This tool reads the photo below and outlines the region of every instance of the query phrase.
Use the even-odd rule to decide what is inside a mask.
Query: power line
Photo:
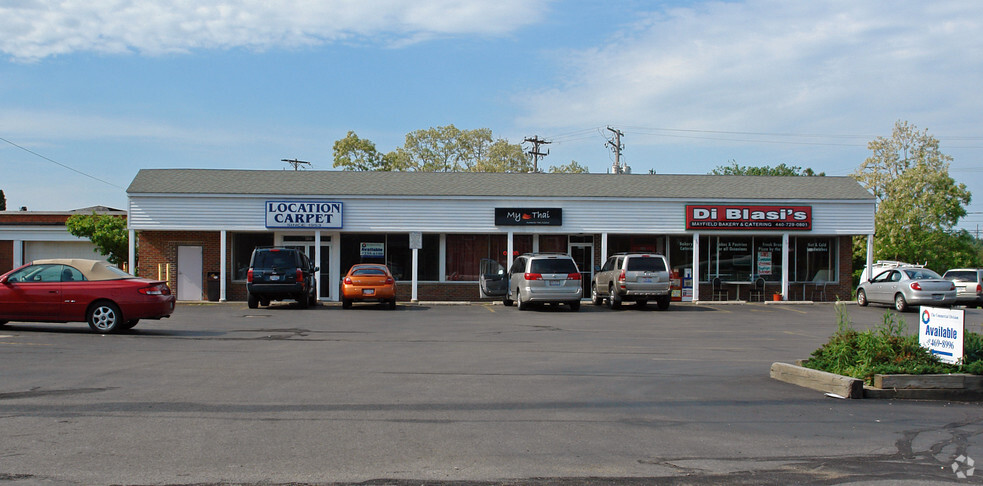
[[[538,173],[538,163],[541,158],[549,154],[549,149],[544,153],[539,150],[540,145],[547,145],[553,142],[541,139],[536,134],[536,136],[524,138],[524,142],[528,142],[533,144],[533,148],[527,153],[533,156],[534,167],[533,171]]]
[[[125,188],[76,169],[67,165],[54,160],[24,147],[0,136],[0,140],[15,147],[38,157],[81,175],[125,191]]]

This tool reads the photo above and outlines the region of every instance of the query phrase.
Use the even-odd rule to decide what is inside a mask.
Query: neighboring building
[[[126,217],[126,211],[102,206],[95,206],[71,211],[54,212],[46,211],[0,211],[0,273],[4,273],[23,264],[37,259],[54,258],[82,258],[106,260],[88,239],[75,237],[68,232],[65,226],[67,219],[74,214],[99,214]]]
[[[746,298],[752,279],[765,278],[769,295],[779,293],[786,299],[811,299],[816,283],[826,282],[824,300],[851,299],[851,236],[874,234],[874,197],[850,177],[768,177],[760,176],[454,173],[141,169],[127,190],[131,244],[140,247],[139,274],[155,276],[170,263],[173,286],[180,300],[202,300],[208,275],[218,282],[221,299],[245,300],[246,267],[254,246],[281,245],[303,248],[320,267],[319,292],[323,300],[338,300],[340,276],[355,262],[386,262],[398,278],[401,300],[479,300],[479,281],[483,258],[508,268],[514,254],[533,251],[557,251],[574,255],[587,281],[608,254],[625,250],[665,253],[678,277],[676,296],[685,300],[710,300],[710,282],[719,277],[730,290],[730,298]]]

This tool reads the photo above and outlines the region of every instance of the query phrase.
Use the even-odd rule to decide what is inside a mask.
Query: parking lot
[[[584,304],[580,313],[546,307],[523,312],[500,305],[401,305],[393,312],[372,304],[346,309],[331,304],[301,311],[286,303],[250,310],[245,303],[181,304],[170,320],[144,321],[124,335],[98,335],[81,324],[8,324],[0,329],[0,484],[247,484],[380,482],[374,484],[429,484],[479,482],[519,484],[774,484],[885,481],[884,485],[957,480],[951,465],[959,455],[983,460],[983,409],[978,404],[922,401],[839,400],[768,378],[770,363],[805,358],[836,329],[835,305],[674,305],[667,311],[627,306],[620,312]],[[878,325],[888,308],[845,306],[856,328]],[[966,313],[967,330],[981,332],[983,312],[975,308]],[[904,314],[914,332],[918,314]]]

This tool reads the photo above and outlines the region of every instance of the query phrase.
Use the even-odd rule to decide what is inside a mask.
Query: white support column
[[[700,237],[699,233],[694,233],[692,246],[693,246],[692,276],[693,286],[693,302],[699,302],[700,270],[699,264],[700,260]]]
[[[23,240],[13,240],[13,268],[16,268],[24,264],[23,247]],[[131,251],[131,259],[133,254]],[[132,237],[132,230],[131,232],[131,239]]]
[[[874,234],[872,233],[867,235],[867,265],[866,267],[868,270],[866,274],[869,281],[873,277],[871,269],[873,264],[874,252],[874,248],[873,244],[874,238]]]
[[[446,234],[441,233],[439,237],[439,273],[438,278],[440,282],[446,281],[446,258],[447,254],[446,247]]]
[[[335,232],[330,234],[331,241],[329,262],[330,266],[329,273],[329,280],[327,284],[330,290],[330,300],[339,302],[340,298],[341,262],[341,232]]]
[[[539,252],[539,243],[540,235],[538,234],[534,234],[533,237],[533,245],[532,252],[535,253]]]
[[[513,260],[514,246],[514,231],[509,231],[507,235],[507,256],[506,260],[507,264],[506,267],[506,271],[511,268]]]
[[[321,230],[317,228],[314,232],[314,246],[315,244],[314,266],[319,268],[322,257]],[[316,299],[320,301],[320,296],[323,283],[322,281],[320,268],[319,270],[315,272],[316,295]]]
[[[227,230],[220,230],[220,289],[219,302],[226,302],[227,288]]]
[[[132,229],[128,231],[128,272],[133,275],[138,275],[135,267],[136,263],[136,253],[135,249],[136,245],[136,232]],[[15,241],[15,267],[16,265],[16,250],[17,246]]]
[[[782,238],[782,299],[786,301],[789,300],[789,289],[790,285],[789,272],[789,262],[790,250],[789,246],[790,238],[788,233],[783,233]]]
[[[412,248],[412,281],[411,302],[418,302],[418,254],[419,250],[416,248]]]
[[[602,265],[605,263],[608,257],[608,233],[604,232],[605,233],[601,233],[601,251],[600,260]]]

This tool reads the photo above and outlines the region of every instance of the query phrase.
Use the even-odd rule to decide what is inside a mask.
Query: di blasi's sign
[[[811,230],[812,214],[812,206],[765,206],[743,205],[686,205],[686,229],[735,230]]]
[[[321,229],[342,228],[343,216],[343,203],[327,201],[265,201],[266,228],[310,228]]]
[[[531,225],[562,226],[562,208],[495,208],[495,226],[518,226]]]
[[[963,358],[964,321],[965,311],[945,308],[920,307],[920,325],[919,340],[921,347],[928,349],[931,353],[939,358],[943,363],[958,364]]]

